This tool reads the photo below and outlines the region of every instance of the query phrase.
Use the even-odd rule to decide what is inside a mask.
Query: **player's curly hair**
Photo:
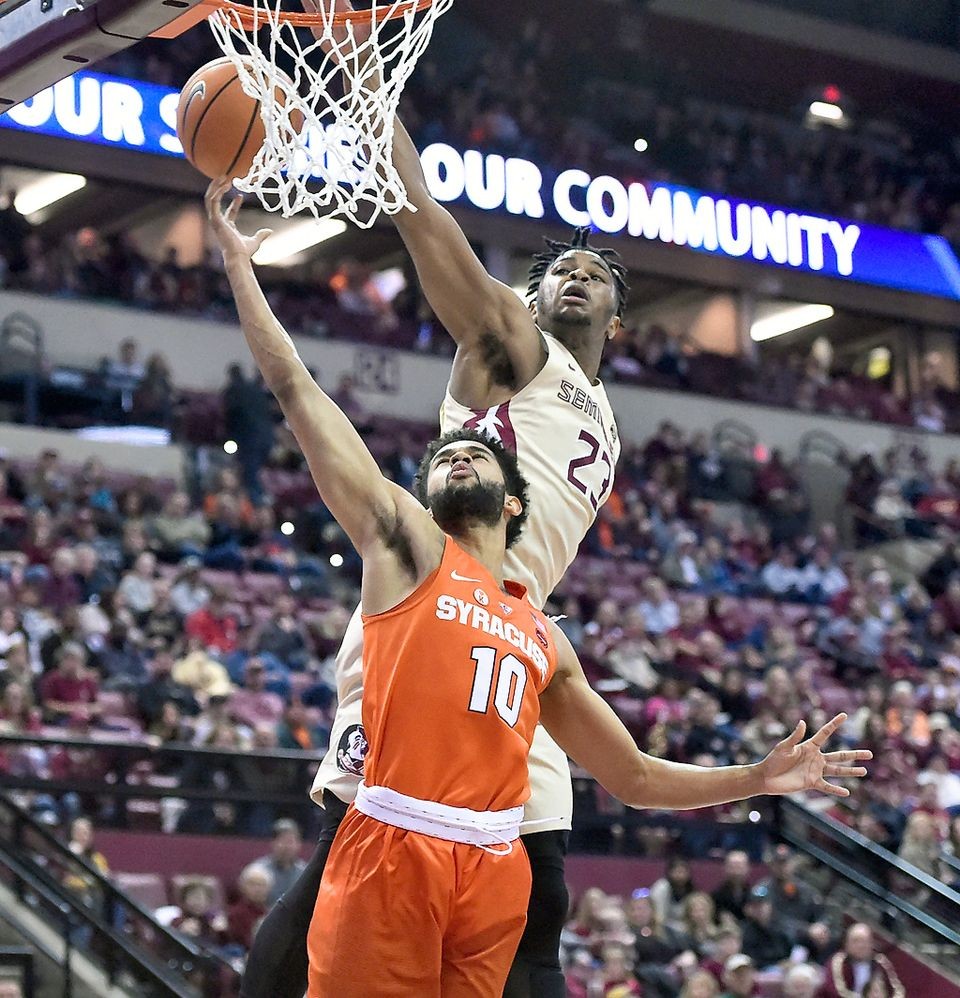
[[[494,438],[473,429],[461,428],[449,431],[430,443],[420,463],[414,481],[414,494],[424,507],[429,507],[427,492],[427,481],[431,464],[437,453],[449,444],[458,441],[469,441],[482,444],[489,448],[494,455],[503,473],[506,493],[519,499],[522,508],[520,514],[511,518],[507,524],[506,545],[509,550],[520,536],[529,512],[529,487],[526,479],[521,472],[516,456]]]
[[[529,270],[528,298],[535,298],[538,293],[542,280],[550,266],[562,255],[572,250],[586,250],[599,256],[610,271],[614,281],[617,298],[617,317],[622,317],[629,293],[629,288],[626,282],[626,269],[619,261],[619,253],[611,248],[597,248],[589,244],[590,227],[575,227],[570,243],[566,243],[548,238],[544,239],[547,250],[534,255],[532,264]]]

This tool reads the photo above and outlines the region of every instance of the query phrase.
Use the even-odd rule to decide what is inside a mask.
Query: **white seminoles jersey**
[[[574,558],[582,540],[611,491],[620,445],[616,424],[602,383],[591,384],[573,356],[557,339],[543,333],[548,358],[539,374],[510,400],[486,410],[472,410],[457,402],[447,391],[441,412],[441,434],[464,425],[498,439],[517,455],[521,471],[529,482],[530,513],[518,542],[508,551],[503,574],[527,587],[531,603],[541,608]],[[362,756],[366,748],[361,725],[362,666],[362,621],[358,607],[348,626],[336,660],[338,707],[328,750],[314,781],[312,795],[319,804],[323,788],[345,801],[353,800],[362,770]],[[572,793],[567,757],[539,726],[529,756],[531,795],[525,809],[525,821],[536,821],[530,832],[571,827]]]

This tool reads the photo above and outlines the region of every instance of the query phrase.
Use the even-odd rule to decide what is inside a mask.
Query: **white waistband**
[[[512,852],[514,841],[519,837],[523,806],[497,811],[481,812],[412,797],[381,786],[368,787],[362,782],[358,785],[355,807],[361,813],[382,822],[407,830],[450,841],[476,845],[492,853],[505,855]],[[495,845],[505,846],[505,849],[491,849]]]

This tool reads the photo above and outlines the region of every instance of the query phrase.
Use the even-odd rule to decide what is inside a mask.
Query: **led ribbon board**
[[[796,271],[960,301],[960,260],[951,245],[940,236],[910,233],[708,193],[670,184],[629,182],[605,175],[594,176],[581,169],[546,170],[531,161],[433,143],[420,154],[430,191],[439,201],[460,203],[482,210],[593,227],[604,233],[660,242],[728,258],[737,258]],[[174,130],[178,93],[166,87],[82,71],[0,115],[0,127],[154,154],[182,157],[182,148]],[[343,135],[344,162],[350,163],[352,136]]]

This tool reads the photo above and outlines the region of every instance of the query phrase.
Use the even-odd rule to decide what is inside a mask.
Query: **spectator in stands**
[[[655,636],[672,631],[679,625],[680,619],[678,605],[670,596],[667,588],[663,581],[655,576],[650,576],[642,585],[643,596],[639,608],[643,614],[647,632]]]
[[[232,719],[252,730],[262,723],[269,723],[272,727],[277,724],[283,714],[284,708],[283,700],[276,694],[267,690],[267,679],[265,663],[258,656],[248,660],[244,670],[243,686],[233,691],[229,703],[229,712]]]
[[[849,582],[844,572],[835,561],[830,549],[820,544],[814,550],[812,557],[799,573],[798,587],[807,601],[828,604],[835,596],[848,588]]]
[[[41,713],[33,704],[29,689],[18,682],[14,681],[6,684],[0,694],[0,730],[9,733],[35,734],[42,729]]]
[[[650,889],[640,888],[633,891],[626,908],[627,927],[634,937],[634,959],[633,964],[635,968],[666,965],[687,947],[687,942],[682,933],[659,922],[650,899]]]
[[[222,394],[222,400],[227,438],[235,441],[237,445],[237,460],[241,468],[243,485],[250,499],[255,503],[261,502],[263,495],[260,472],[267,460],[273,443],[273,411],[271,401],[258,373],[251,379],[246,378],[240,364],[231,364],[227,371],[227,382]]]
[[[310,723],[306,709],[300,699],[294,699],[286,705],[282,720],[278,723],[276,732],[278,749],[315,751],[326,749],[329,742],[329,729],[318,723]]]
[[[134,394],[144,377],[145,368],[138,358],[138,345],[135,339],[127,338],[119,344],[117,357],[108,361],[105,370],[105,386],[108,390],[119,394],[121,410],[125,413],[131,413]]]
[[[898,851],[899,857],[935,879],[941,879],[941,849],[936,822],[930,814],[918,810],[908,815],[901,845]]]
[[[71,852],[93,867],[96,871],[105,876],[109,875],[110,869],[106,858],[95,848],[95,835],[93,823],[89,818],[81,816],[75,818],[70,824],[68,846]],[[64,886],[81,897],[86,906],[93,906],[100,895],[95,879],[77,870],[71,870],[64,876]]]
[[[267,903],[271,906],[292,886],[307,865],[301,857],[303,843],[299,827],[296,822],[290,819],[280,819],[273,824],[273,836],[270,853],[254,861],[256,865],[261,866],[269,872],[272,881]]]
[[[951,770],[949,757],[941,751],[937,751],[928,761],[926,767],[917,775],[917,782],[922,787],[929,785],[935,789],[938,803],[950,815],[960,808],[960,765],[956,771]],[[934,725],[936,720],[936,730],[949,730],[949,721],[945,715],[933,715],[930,719],[931,732],[935,730]]]
[[[700,954],[706,954],[712,950],[719,931],[719,926],[716,920],[716,911],[714,903],[710,895],[700,891],[694,891],[685,898],[683,909],[684,913],[683,931],[695,950]]]
[[[99,602],[107,592],[114,589],[116,585],[116,576],[108,564],[101,561],[101,558],[93,544],[77,544],[73,549],[74,561],[74,577],[80,589],[80,602],[85,603],[92,601]]]
[[[608,944],[603,947],[601,953],[602,962],[598,976],[599,987],[597,993],[605,998],[626,998],[626,996],[643,996],[643,991],[629,964],[625,946],[618,944]]]
[[[0,609],[0,661],[5,658],[9,649],[14,645],[27,643],[27,636],[23,628],[17,611],[11,606],[7,606]]]
[[[210,527],[200,513],[190,511],[188,496],[182,492],[175,492],[166,501],[160,514],[153,517],[147,527],[159,559],[168,562],[178,562],[184,558],[199,559],[205,550],[210,536]]]
[[[97,701],[99,685],[95,677],[86,667],[86,650],[76,642],[68,642],[61,647],[56,655],[56,669],[44,676],[40,681],[41,706],[49,724],[63,724],[76,717],[88,722],[100,716],[102,707]]]
[[[213,949],[217,948],[223,941],[228,925],[227,919],[223,912],[216,909],[213,894],[209,885],[204,879],[198,879],[185,883],[182,889],[180,903],[180,914],[176,915],[170,923],[170,928],[187,936],[202,946]]]
[[[664,877],[657,880],[650,888],[650,900],[657,918],[660,923],[682,933],[684,926],[684,904],[687,896],[695,891],[688,860],[682,857],[672,857],[667,863]]]
[[[139,424],[168,428],[172,425],[174,392],[171,370],[165,357],[159,353],[153,353],[147,360],[143,377],[134,389],[132,403],[132,420]]]
[[[923,748],[930,744],[931,736],[928,715],[917,706],[914,685],[908,681],[902,680],[895,683],[891,689],[889,699],[889,706],[886,714],[887,732],[890,737],[901,740],[906,745]]]
[[[42,598],[44,606],[59,615],[68,607],[77,605],[81,599],[81,589],[74,575],[75,563],[73,551],[64,547],[56,550],[52,556],[49,573],[43,585]]]
[[[99,666],[105,689],[130,692],[149,677],[143,654],[141,649],[143,638],[133,619],[127,610],[123,609],[116,614],[99,655]]]
[[[122,577],[118,589],[130,609],[139,623],[143,623],[155,605],[156,569],[156,558],[151,552],[144,552],[137,557],[131,570]]]
[[[807,947],[808,951],[816,955],[829,946],[831,938],[830,928],[819,919],[823,908],[822,900],[810,886],[797,876],[797,858],[788,845],[780,844],[774,849],[769,862],[770,875],[762,884],[768,888],[776,921],[792,941]]]
[[[227,607],[228,591],[225,586],[220,585],[213,588],[206,604],[185,618],[185,633],[190,638],[196,638],[210,653],[224,655],[236,649],[238,636],[238,619]]]
[[[887,998],[906,998],[906,992],[893,966],[885,956],[875,952],[873,932],[869,926],[863,923],[855,923],[847,929],[843,949],[834,955],[828,963],[823,993],[824,998],[848,998],[852,995],[866,998],[869,984],[876,979],[882,980]]]
[[[777,922],[769,888],[763,885],[757,885],[751,891],[744,908],[745,914],[743,925],[743,951],[762,969],[776,966],[790,957],[793,942]]]
[[[721,998],[749,998],[756,994],[756,974],[755,963],[748,954],[742,953],[729,957],[724,966],[723,981],[724,991]]]
[[[712,893],[712,897],[719,914],[727,913],[739,922],[744,916],[744,907],[750,892],[750,864],[748,854],[741,850],[732,850],[725,855],[723,866],[724,877]]]
[[[239,946],[243,952],[249,951],[258,925],[268,911],[268,900],[272,885],[270,873],[262,866],[252,862],[241,873],[237,882],[238,899],[227,908],[227,928],[223,938],[226,944]]]
[[[801,964],[794,964],[787,969],[782,982],[782,990],[783,998],[817,998],[825,976],[819,968],[809,963]]]
[[[8,649],[0,674],[0,694],[10,682],[16,682],[22,686],[25,691],[32,691],[34,687],[34,672],[28,654],[28,648],[25,641],[11,645]]]
[[[154,650],[153,656],[148,661],[150,676],[137,690],[137,706],[145,727],[151,727],[161,720],[166,704],[173,703],[180,713],[193,717],[199,713],[200,707],[191,687],[174,679],[172,673],[174,666],[174,657],[169,646],[160,646]]]
[[[171,588],[168,580],[156,579],[154,586],[154,605],[144,621],[141,629],[147,646],[154,647],[158,644],[170,644],[182,635],[182,619],[173,607],[171,599]]]
[[[275,598],[275,613],[257,637],[256,648],[258,654],[269,654],[279,661],[285,669],[301,671],[306,667],[309,657],[309,650],[305,630],[295,616],[296,603],[291,595],[284,593]]]
[[[713,974],[705,970],[695,972],[686,982],[679,994],[679,998],[716,998],[719,994],[719,986],[717,980]]]
[[[563,930],[562,943],[565,949],[571,950],[578,947],[591,948],[598,943],[603,930],[601,913],[606,901],[606,896],[600,888],[588,888],[581,897],[571,918]]]
[[[765,565],[760,574],[760,580],[764,590],[768,593],[780,599],[795,600],[800,600],[804,596],[803,578],[801,573],[796,566],[796,557],[789,545],[782,545],[777,552],[776,558]]]
[[[187,642],[186,654],[174,664],[172,674],[174,681],[190,688],[199,703],[204,706],[212,697],[228,696],[232,693],[233,687],[225,667],[208,653],[200,637],[190,637]]]
[[[209,601],[211,594],[209,587],[204,583],[200,575],[202,563],[199,557],[190,556],[184,560],[171,590],[171,602],[175,611],[182,617],[186,618],[203,608]]]

